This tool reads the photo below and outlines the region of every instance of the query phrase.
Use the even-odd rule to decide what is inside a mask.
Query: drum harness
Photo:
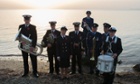
[[[112,56],[113,54],[112,48],[111,44],[114,43],[109,41],[109,36],[107,36],[106,41],[106,42],[110,42],[109,43],[108,49],[106,54]],[[117,43],[117,37],[115,36],[114,44],[115,43]],[[110,50],[111,53],[109,53]]]
[[[115,37],[114,41],[109,41],[109,36],[107,36],[106,41],[106,42],[110,42],[109,43],[108,49],[106,54],[110,56],[113,56],[112,45],[112,43],[117,43],[117,37],[115,35],[114,39]],[[115,70],[115,66],[112,67],[112,72],[110,73],[114,73]],[[106,67],[108,67],[107,65]],[[110,51],[110,52],[109,53],[109,51]]]

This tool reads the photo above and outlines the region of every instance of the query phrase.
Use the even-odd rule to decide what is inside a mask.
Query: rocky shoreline
[[[41,61],[38,62],[38,71],[40,76],[38,77],[40,78],[35,78],[32,76],[32,72],[31,65],[28,66],[30,66],[30,72],[29,76],[24,78],[22,77],[21,76],[23,72],[22,60],[12,60],[16,58],[5,59],[4,57],[4,59],[0,59],[0,84],[100,84],[103,80],[102,76],[98,77],[94,75],[92,75],[86,74],[87,67],[83,67],[85,72],[84,73],[83,75],[77,74],[72,76],[71,75],[69,79],[67,79],[61,80],[59,76],[54,74],[52,75],[48,74],[48,62],[46,60],[40,59]],[[120,72],[122,73],[118,73],[117,72],[116,77],[114,81],[114,84],[140,84],[140,72]],[[30,62],[28,63],[30,64]]]
[[[73,76],[72,76],[68,79],[61,80],[59,76],[54,74],[54,75],[47,74],[46,72],[42,72],[38,73],[40,74],[40,77],[39,78],[35,78],[31,75],[33,74],[29,74],[29,76],[25,78],[21,77],[21,73],[22,75],[21,71],[20,74],[18,71],[18,73],[12,70],[6,69],[1,69],[0,72],[0,84],[99,84],[103,81],[102,77],[98,77],[94,75],[90,75],[86,74],[83,75],[77,74]],[[114,83],[115,84],[140,84],[140,73],[117,73],[116,76]]]

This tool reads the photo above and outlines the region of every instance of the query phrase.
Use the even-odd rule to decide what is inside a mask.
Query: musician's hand
[[[84,27],[88,26],[87,25],[87,23],[86,22],[82,22],[84,23]]]
[[[74,46],[78,47],[80,45],[78,43],[74,43]]]
[[[103,49],[100,53],[102,56],[104,53]]]
[[[35,48],[34,47],[30,47],[30,52],[33,52]]]
[[[49,47],[53,46],[49,43],[48,45],[47,43],[47,47],[51,48]]]
[[[60,61],[60,57],[58,55],[57,60]]]
[[[85,48],[82,47],[81,50],[84,51],[85,51]]]
[[[74,56],[70,55],[70,59],[72,59],[72,57]]]
[[[23,41],[21,42],[23,46],[24,45],[27,44]]]
[[[114,60],[117,56],[117,53],[114,53],[113,56]]]

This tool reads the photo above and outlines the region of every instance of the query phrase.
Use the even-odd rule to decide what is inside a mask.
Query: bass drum
[[[112,56],[106,55],[101,55],[98,57],[97,68],[100,72],[103,72],[108,73],[113,71],[114,58]]]

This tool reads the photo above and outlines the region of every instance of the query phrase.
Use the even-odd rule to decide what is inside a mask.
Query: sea
[[[9,56],[14,56],[13,59],[17,59],[19,58],[15,56],[21,54],[21,52],[18,48],[18,41],[16,41],[14,40],[17,32],[18,32],[18,27],[19,25],[24,23],[24,21],[22,15],[27,14],[28,14],[32,15],[31,22],[31,24],[33,24],[37,26],[38,41],[36,42],[40,43],[43,37],[46,32],[46,30],[50,29],[49,22],[50,21],[57,21],[56,29],[61,30],[59,29],[63,26],[66,26],[68,29],[67,34],[67,36],[69,32],[74,30],[72,23],[77,21],[80,22],[82,21],[82,17],[83,19],[86,15],[86,11],[85,9],[81,10],[77,10],[71,9],[67,10],[57,9],[23,9],[21,10],[17,9],[15,10],[0,10],[0,58],[3,58]],[[132,67],[136,64],[140,63],[140,55],[139,57],[140,47],[140,10],[91,10],[92,13],[91,17],[94,18],[94,22],[99,24],[98,31],[99,32],[103,33],[103,23],[105,22],[109,23],[117,29],[117,31],[116,36],[120,37],[122,40],[123,51],[119,57],[119,60],[122,60],[122,64],[120,65],[118,65],[117,70],[119,72],[123,72],[132,71]],[[46,48],[44,48],[43,55],[47,55]],[[79,29],[82,31],[82,28]]]

